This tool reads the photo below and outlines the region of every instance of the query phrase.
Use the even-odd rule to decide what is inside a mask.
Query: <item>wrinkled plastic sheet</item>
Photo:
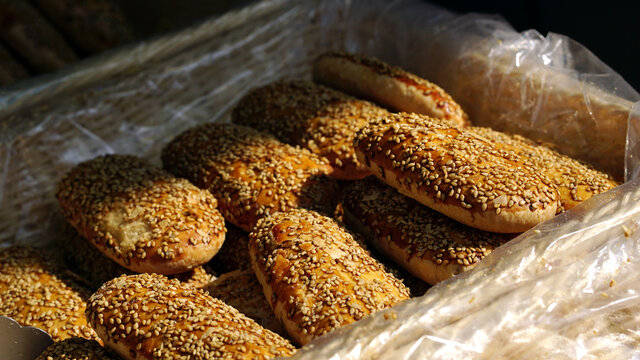
[[[639,161],[640,110],[637,93],[619,76],[586,49],[565,36],[554,34],[543,36],[533,31],[518,33],[499,17],[472,14],[459,16],[418,1],[265,1],[179,32],[88,60],[57,74],[16,85],[0,92],[0,247],[16,243],[45,245],[58,235],[55,230],[61,221],[53,194],[58,178],[78,162],[106,153],[135,153],[159,165],[159,150],[179,132],[202,122],[228,121],[231,108],[248,89],[282,78],[309,78],[311,60],[328,49],[340,49],[372,55],[415,72],[441,85],[462,104],[474,123],[526,135],[625,179],[626,183],[540,225],[493,252],[476,269],[436,285],[423,296],[341,328],[305,346],[295,357],[301,359],[423,359],[498,358],[601,359],[640,358],[640,299],[637,284],[640,280],[640,198]]]

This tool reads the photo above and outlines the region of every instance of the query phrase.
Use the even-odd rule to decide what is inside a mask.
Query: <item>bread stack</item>
[[[464,111],[445,91],[424,79],[371,58],[336,52],[321,56],[314,65],[315,81],[280,81],[249,91],[233,111],[232,124],[205,124],[189,129],[168,142],[161,154],[163,170],[131,155],[107,155],[79,164],[63,177],[56,195],[72,229],[63,248],[68,265],[88,287],[98,290],[88,299],[72,294],[48,274],[51,270],[25,267],[38,276],[10,272],[15,279],[27,278],[49,283],[66,291],[41,302],[49,308],[69,297],[67,324],[34,324],[54,333],[63,328],[88,339],[97,337],[121,358],[269,358],[294,354],[292,342],[301,346],[333,330],[410,298],[409,288],[395,275],[406,271],[407,284],[434,284],[473,268],[498,247],[523,232],[590,197],[618,185],[609,176],[527,139],[473,126]],[[13,279],[0,277],[0,303],[21,304],[26,289],[7,290]],[[0,254],[13,270],[26,256],[25,250],[9,249]],[[97,343],[60,344],[59,349],[96,348]],[[20,306],[22,319],[33,319],[38,312]],[[404,269],[392,271],[389,261]],[[79,314],[86,307],[86,320]]]

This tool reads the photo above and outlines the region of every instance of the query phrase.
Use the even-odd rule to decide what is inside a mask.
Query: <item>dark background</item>
[[[640,91],[640,2],[636,0],[626,1],[559,1],[543,0],[509,1],[431,0],[430,2],[459,13],[475,12],[479,13],[500,14],[518,31],[535,29],[545,36],[548,32],[564,34],[583,44],[608,65],[625,78],[636,91]]]

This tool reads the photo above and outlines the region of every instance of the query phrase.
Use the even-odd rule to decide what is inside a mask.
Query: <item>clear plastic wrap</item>
[[[79,64],[61,73],[21,84],[0,92],[0,247],[15,243],[47,244],[55,235],[60,218],[53,194],[58,178],[76,163],[103,153],[134,153],[159,164],[159,150],[177,133],[196,124],[212,121],[228,121],[231,108],[248,89],[281,78],[309,77],[311,60],[328,49],[341,49],[373,55],[438,82],[464,105],[474,123],[525,134],[622,177],[626,169],[627,183],[536,227],[493,253],[472,271],[434,286],[424,295],[340,329],[305,346],[295,357],[300,359],[537,358],[578,359],[640,357],[640,299],[636,285],[640,271],[640,180],[636,179],[639,169],[640,108],[636,102],[640,96],[620,77],[580,45],[556,33],[544,37],[533,31],[518,34],[500,18],[473,14],[460,16],[418,1],[319,1],[295,2],[277,0],[260,2],[246,9],[213,19],[187,30],[113,52]]]

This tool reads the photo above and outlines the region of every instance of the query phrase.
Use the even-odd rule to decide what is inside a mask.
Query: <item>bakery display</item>
[[[276,315],[292,338],[302,345],[336,328],[356,321],[367,315],[389,307],[409,297],[409,290],[396,278],[384,270],[381,264],[371,257],[354,239],[353,235],[332,219],[306,209],[294,209],[287,212],[281,212],[260,220],[250,235],[250,253],[254,271],[263,288],[264,294]]]
[[[118,355],[100,345],[97,341],[74,337],[60,341],[55,342],[46,348],[45,351],[35,360],[117,360],[121,359]]]
[[[55,341],[76,337],[81,337],[87,339],[97,339],[96,333],[87,324],[84,314],[86,306],[85,299],[89,296],[88,291],[80,286],[63,273],[61,269],[48,259],[50,255],[39,249],[26,247],[14,246],[0,249],[0,316],[6,316],[12,318],[23,326],[31,326],[39,328],[47,332]]]
[[[223,274],[214,281],[211,282],[203,289],[213,297],[219,299],[226,304],[231,306],[249,318],[253,319],[261,326],[282,336],[287,336],[286,332],[272,310],[264,295],[261,284],[258,281],[252,269],[246,269],[233,271]]]
[[[416,114],[400,113],[387,116],[372,122],[360,130],[356,138],[356,153],[360,161],[367,165],[376,176],[402,193],[459,222],[481,230],[504,233],[514,233],[523,232],[541,222],[553,218],[558,207],[558,193],[554,184],[543,174],[536,169],[528,166],[524,160],[506,152],[500,144],[490,142],[463,128],[456,127],[445,121]]]
[[[394,110],[405,112],[412,112],[450,121],[453,125],[462,127],[469,125],[469,120],[467,115],[457,103],[443,89],[432,83],[398,67],[391,66],[375,58],[343,52],[329,52],[319,57],[313,64],[313,77],[315,81],[335,87],[349,93],[375,101]]]
[[[345,223],[353,230],[363,234],[370,244],[382,254],[400,265],[412,274],[428,283],[433,284],[472,268],[495,248],[508,241],[512,236],[481,231],[459,223],[399,193],[394,189],[373,178],[368,178],[353,183],[346,188],[343,194],[344,199],[343,203]]]
[[[295,350],[290,343],[278,335],[262,327],[233,308],[199,290],[194,289],[176,280],[170,280],[161,275],[149,274],[125,275],[105,283],[89,300],[87,310],[87,318],[105,344],[125,359],[168,358],[213,359],[265,359],[292,355]]]
[[[137,272],[152,272],[164,274],[175,274],[184,272],[209,261],[221,247],[225,232],[224,221],[217,209],[215,198],[208,193],[197,188],[184,179],[180,179],[133,156],[123,155],[107,155],[79,164],[63,177],[59,184],[56,196],[67,219],[84,237],[114,261],[130,270]]]
[[[251,231],[260,218],[279,211],[284,211],[298,207],[309,207],[325,213],[331,213],[334,207],[337,188],[335,181],[327,176],[332,170],[327,161],[305,150],[282,143],[271,136],[243,126],[228,124],[205,124],[186,131],[171,141],[162,151],[162,160],[165,168],[177,176],[187,178],[197,186],[210,191],[218,200],[218,206],[226,220],[246,231]]]
[[[320,156],[327,158],[333,169],[332,177],[349,180],[362,178],[370,174],[367,168],[357,161],[353,148],[353,141],[356,131],[370,121],[388,113],[387,111],[369,102],[354,98],[334,89],[307,81],[279,81],[250,91],[240,101],[234,109],[232,117],[233,122],[273,134],[279,140],[289,144],[303,147]]]
[[[558,211],[569,210],[583,201],[593,196],[607,191],[619,185],[611,176],[595,169],[590,165],[557,152],[543,145],[538,144],[533,141],[519,135],[512,135],[490,129],[486,127],[469,127],[468,129],[475,134],[494,143],[500,144],[502,150],[517,156],[523,160],[527,166],[541,170],[556,186],[558,191],[560,204]]]

